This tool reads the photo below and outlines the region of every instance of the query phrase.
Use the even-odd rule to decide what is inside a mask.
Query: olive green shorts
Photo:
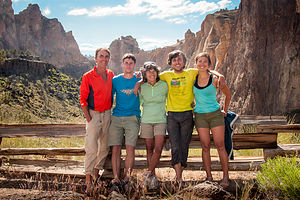
[[[125,145],[126,145],[136,146],[136,140],[137,142],[140,126],[140,118],[134,115],[130,116],[122,117],[117,117],[112,115],[111,118],[111,123],[109,128],[108,143],[109,146],[122,145],[123,143],[124,135],[125,137]]]
[[[195,111],[195,122],[196,128],[213,128],[219,126],[225,126],[224,117],[220,110],[218,109],[217,111],[206,113],[196,113]]]

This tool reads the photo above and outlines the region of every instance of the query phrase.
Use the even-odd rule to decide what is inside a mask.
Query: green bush
[[[279,156],[274,159],[268,159],[266,163],[261,166],[262,167],[257,176],[257,180],[258,186],[261,192],[270,197],[275,197],[281,199],[287,199],[285,198],[294,199],[299,199],[300,195],[300,163],[298,162],[296,157],[279,157]]]

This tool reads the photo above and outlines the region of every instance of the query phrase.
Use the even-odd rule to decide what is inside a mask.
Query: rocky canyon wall
[[[288,112],[299,111],[300,107],[300,21],[299,9],[297,11],[297,2],[294,0],[268,0],[262,1],[256,0],[250,1],[246,0],[242,0],[239,7],[238,14],[231,31],[229,44],[226,57],[223,65],[219,70],[226,75],[227,82],[232,92],[232,105],[238,113],[249,114],[276,115],[280,115]]]
[[[66,32],[60,22],[56,19],[49,19],[41,15],[40,7],[36,4],[29,4],[27,8],[15,16],[14,13],[11,0],[0,0],[0,49],[9,49],[28,50],[35,55],[59,68],[63,68],[69,66],[77,67],[79,69],[82,67],[86,69],[86,66],[90,64],[88,59],[81,54],[78,46],[71,32]]]
[[[200,31],[195,34],[188,30],[185,34],[185,38],[173,45],[148,51],[144,51],[139,48],[135,39],[130,36],[124,37],[113,42],[110,49],[118,62],[113,62],[110,66],[116,73],[122,73],[120,58],[126,52],[134,53],[138,59],[137,69],[141,66],[144,61],[155,61],[164,70],[168,69],[167,60],[167,56],[170,51],[177,49],[182,50],[187,56],[187,67],[194,67],[194,59],[197,54],[203,51],[207,51],[211,56],[213,64],[213,68],[225,75],[227,84],[232,93],[232,98],[231,109],[240,114],[269,115],[281,115],[287,113],[300,111],[300,20],[299,15],[300,5],[299,0],[267,0],[263,1],[257,0],[242,0],[240,4],[239,9],[230,11],[222,11],[207,15],[201,26]]]
[[[199,27],[199,31],[194,33],[189,30],[185,33],[183,40],[178,40],[176,44],[148,51],[140,49],[136,40],[131,36],[123,36],[112,42],[109,48],[111,52],[111,59],[108,67],[117,74],[122,73],[121,58],[126,53],[134,53],[137,58],[136,71],[140,68],[145,61],[154,61],[164,70],[168,70],[167,59],[168,53],[176,49],[182,50],[187,55],[187,67],[193,67],[195,55],[205,50],[211,55],[213,68],[225,75],[227,84],[232,93],[231,109],[240,114],[269,115],[280,115],[292,112],[300,112],[300,0],[241,0],[240,4],[238,9],[229,11],[224,10],[208,15]],[[87,70],[90,63],[85,57],[81,55],[77,44],[71,32],[65,32],[63,27],[57,19],[49,19],[41,15],[38,5],[29,5],[27,9],[14,16],[11,0],[1,0],[0,5],[0,49],[11,49],[30,50],[36,55],[54,65],[81,75]]]

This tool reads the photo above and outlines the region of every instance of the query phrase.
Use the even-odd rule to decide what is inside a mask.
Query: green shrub
[[[294,199],[299,199],[300,195],[300,163],[298,162],[296,157],[277,157],[274,159],[268,159],[266,163],[261,166],[262,167],[257,176],[257,181],[259,189],[268,196],[275,197],[281,199],[287,199],[285,198]]]

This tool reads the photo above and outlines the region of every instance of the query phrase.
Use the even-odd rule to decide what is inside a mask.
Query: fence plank
[[[287,125],[261,125],[257,126],[257,131],[260,132],[266,132],[283,133],[300,133],[300,124],[289,124]]]
[[[0,124],[0,137],[85,137],[85,124]],[[275,124],[279,125],[286,124],[286,118],[283,116],[263,116],[245,115],[241,115],[236,122],[236,124],[253,124],[257,125],[268,124]]]
[[[235,150],[244,149],[268,148],[277,148],[277,133],[244,133],[242,134],[234,134],[232,138],[233,140],[233,147]],[[0,155],[50,155],[48,156],[57,155],[79,156],[83,156],[85,153],[84,148],[2,148],[0,151]],[[198,135],[193,135],[190,145],[190,149],[197,149],[201,148],[201,143]],[[139,138],[136,146],[136,150],[145,150],[145,143],[143,138]],[[165,146],[165,150],[170,150],[170,145],[168,137],[167,137]],[[214,147],[213,139],[211,135],[211,143],[213,149]],[[123,145],[123,149],[125,148]]]
[[[39,168],[39,167],[45,171],[47,171],[47,167],[52,170],[55,168],[58,172],[62,168],[76,169],[76,171],[83,171],[83,167],[84,163],[82,161],[64,160],[43,160],[21,159],[10,159],[2,162],[4,163],[8,163],[13,166],[16,165],[24,169],[28,166],[33,166]],[[229,163],[229,171],[248,171],[255,170],[259,169],[261,164],[265,163],[264,158],[259,159],[255,158],[256,159],[247,159],[231,161]],[[204,167],[200,157],[198,158],[188,159],[186,170],[204,170]],[[135,159],[134,169],[144,169],[147,167],[147,163],[146,158],[141,158],[139,159]],[[164,158],[166,159],[161,159],[157,167],[158,168],[164,168],[168,167],[172,168],[171,162],[170,158]],[[219,161],[213,160],[211,166],[213,171],[222,171],[221,165]],[[106,162],[104,166],[105,169],[110,170],[111,168],[111,162]],[[121,167],[124,168],[124,161],[121,162]]]
[[[277,146],[277,133],[234,133],[232,137],[233,145],[233,149],[237,150],[244,149],[268,148],[276,148]],[[201,147],[201,143],[199,138],[197,135],[193,135],[192,138],[190,145],[190,148],[195,148],[193,149],[199,148]],[[211,136],[211,145],[214,149],[214,145],[212,135]]]
[[[84,148],[2,148],[0,151],[0,155],[44,155],[53,156],[58,155],[77,156],[84,156],[85,152]]]
[[[1,124],[0,127],[0,137],[53,137],[84,137],[85,135],[85,124]]]
[[[239,124],[286,124],[287,122],[286,117],[284,116],[264,116],[246,115],[240,115],[236,122],[234,123]]]
[[[273,158],[277,156],[293,155],[297,155],[295,156],[300,157],[300,144],[280,144],[277,148],[273,149],[265,149],[263,150],[264,158],[265,160],[269,158]]]

